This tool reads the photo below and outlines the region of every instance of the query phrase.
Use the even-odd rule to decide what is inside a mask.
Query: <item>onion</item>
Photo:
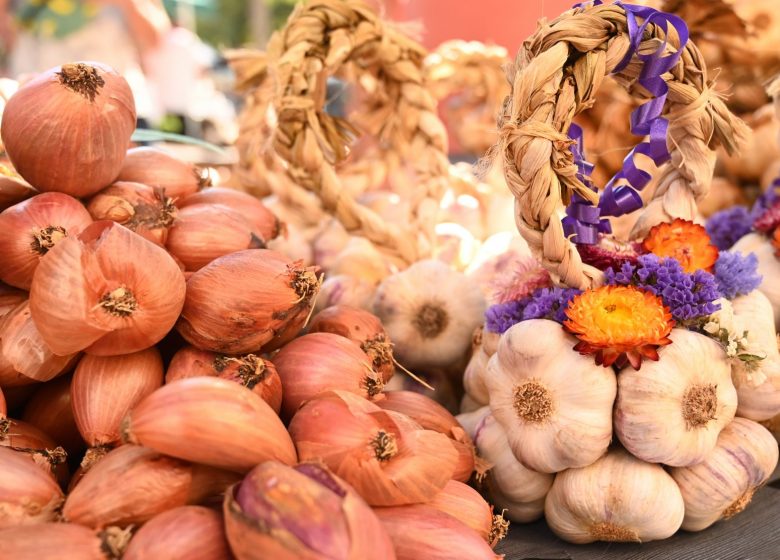
[[[0,269],[0,280],[14,287],[29,290],[35,270],[41,258],[62,239],[69,235],[76,235],[93,222],[90,215],[78,200],[62,193],[44,193],[33,197],[7,209],[0,214],[0,230],[3,234],[0,238],[0,261],[3,265]]]
[[[71,457],[80,456],[85,446],[84,442],[76,425],[70,397],[71,376],[62,376],[39,387],[24,409],[22,420],[40,429],[66,450]]]
[[[450,480],[440,493],[436,495],[429,505],[434,508],[450,515],[474,530],[493,547],[506,536],[509,524],[501,515],[493,515],[493,509],[477,491],[462,482]]]
[[[234,189],[215,187],[210,187],[189,196],[177,202],[177,207],[182,208],[202,204],[226,206],[239,213],[253,225],[261,238],[266,242],[276,238],[281,233],[282,224],[275,214],[256,198],[246,193]]]
[[[1,388],[0,389],[0,422],[4,422],[4,418],[7,414],[7,404]],[[0,427],[0,436],[4,435],[5,431],[7,428],[7,424],[2,424]]]
[[[367,400],[346,391],[328,391],[303,404],[291,422],[289,429],[302,462],[321,462],[356,489],[369,505],[386,506],[425,502],[433,498],[451,478],[457,461],[457,453],[447,437],[436,432],[422,429],[410,419],[402,414],[383,410]]]
[[[165,376],[166,383],[189,377],[207,376],[218,377],[237,382],[251,390],[266,401],[278,415],[282,401],[282,384],[274,363],[253,354],[248,354],[241,356],[228,356],[198,349],[190,345],[178,351],[172,359]]]
[[[87,204],[87,210],[94,220],[110,220],[118,223],[137,233],[143,237],[163,247],[167,238],[168,229],[174,221],[177,211],[172,199],[161,190],[140,183],[119,181],[113,184],[94,195]]]
[[[42,259],[32,284],[30,306],[33,318],[43,338],[55,353],[66,354],[82,350],[95,355],[114,355],[136,352],[159,342],[175,323],[184,302],[185,284],[182,273],[171,257],[161,248],[112,221],[100,221],[91,225],[76,238],[68,237],[62,241]]]
[[[380,408],[397,412],[404,414],[416,422],[424,429],[436,431],[448,437],[458,452],[458,461],[453,478],[461,482],[465,482],[469,480],[474,470],[475,460],[475,452],[473,443],[468,435],[452,414],[447,411],[443,406],[424,395],[410,391],[389,391],[382,394],[382,398],[377,399],[376,403]]]
[[[140,402],[125,419],[122,428],[124,441],[143,445],[174,457],[243,473],[263,461],[273,459],[289,464],[296,463],[296,453],[287,431],[276,413],[258,396],[233,382],[211,377],[197,377],[175,381],[157,390]]]
[[[132,93],[125,79],[107,66],[92,62],[78,62],[64,65],[44,72],[20,88],[7,103],[2,118],[1,133],[5,149],[15,168],[28,182],[40,191],[58,191],[77,197],[87,196],[110,184],[119,174],[132,133],[136,125],[136,114]]]
[[[7,387],[23,385],[50,380],[70,370],[79,358],[78,353],[63,355],[55,355],[44,340],[32,318],[30,302],[26,301],[17,306],[0,320],[0,385]]]
[[[371,358],[373,369],[382,374],[384,382],[388,382],[394,373],[395,367],[391,343],[378,317],[365,310],[344,305],[336,305],[325,309],[314,316],[309,327],[309,333],[322,332],[329,332],[346,338],[357,344]]]
[[[309,313],[313,300],[319,289],[314,267],[305,267],[276,252],[268,250],[246,250],[221,257],[197,272],[188,280],[186,299],[177,328],[186,341],[202,349],[234,355],[273,350],[291,339],[299,333]]]
[[[13,451],[5,447],[0,447],[0,516],[0,529],[21,525],[31,525],[54,520],[63,499],[63,494],[55,479],[43,470],[34,466],[29,457]]]
[[[238,560],[271,559],[275,560],[328,559],[360,560],[370,558],[374,560],[394,560],[395,556],[389,537],[373,512],[353,489],[322,466],[311,464],[302,464],[291,468],[276,462],[267,462],[254,468],[241,483],[227,492],[224,504],[225,524],[232,551]]]
[[[290,419],[296,412],[302,403],[327,390],[339,390],[348,391],[365,398],[371,398],[381,393],[384,383],[381,374],[373,370],[370,358],[359,347],[347,339],[332,333],[315,333],[302,336],[285,345],[273,359],[281,378],[283,389],[282,416]]]
[[[72,407],[76,423],[83,438],[91,448],[81,465],[88,470],[92,463],[120,440],[120,425],[125,415],[140,401],[163,384],[163,364],[159,352],[153,347],[143,351],[125,355],[104,357],[87,355],[83,358],[76,369],[71,386]]]
[[[66,500],[62,512],[64,520],[97,529],[111,525],[125,526],[142,523],[169,509],[191,503],[198,503],[205,498],[222,492],[229,485],[235,482],[236,476],[230,473],[196,465],[165,456],[147,448],[130,445],[124,445],[113,450],[91,468],[70,492]]]
[[[0,433],[0,446],[6,447],[31,458],[33,462],[64,485],[68,483],[69,473],[66,463],[67,455],[63,447],[58,447],[57,443],[46,434],[36,427],[19,420],[8,420],[7,431],[4,435]]]
[[[18,203],[35,195],[38,192],[29,185],[17,174],[11,169],[4,165],[0,164],[0,212]]]
[[[0,320],[8,313],[19,305],[27,300],[28,296],[27,292],[6,285],[0,282]]]
[[[124,530],[114,527],[110,527],[98,533],[80,525],[65,523],[44,523],[39,525],[16,527],[0,531],[0,540],[3,544],[3,557],[15,560],[42,560],[53,558],[60,560],[107,560],[121,557],[124,548],[130,536],[129,530]]]
[[[148,560],[155,559],[178,560],[228,560],[232,558],[228,545],[221,514],[201,506],[181,506],[157,515],[141,527],[133,537],[122,556],[122,560]]]
[[[197,271],[218,258],[242,250],[265,247],[265,241],[256,226],[235,210],[220,204],[196,204],[182,209],[178,214],[178,218],[169,231],[166,247],[173,256],[185,265],[187,271]]]
[[[141,183],[164,191],[165,196],[174,199],[177,204],[184,198],[196,192],[201,188],[207,185],[209,181],[208,176],[202,173],[196,166],[182,161],[166,153],[156,149],[147,147],[138,147],[128,150],[121,170],[116,180]]]

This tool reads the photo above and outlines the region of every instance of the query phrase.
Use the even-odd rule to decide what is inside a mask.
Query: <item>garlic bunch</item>
[[[682,495],[674,480],[660,465],[643,462],[621,449],[614,449],[593,464],[583,468],[569,469],[557,475],[545,503],[545,517],[551,529],[560,537],[568,542],[582,544],[597,541],[624,542],[643,542],[668,538],[680,528],[685,511]]]
[[[728,519],[744,510],[751,500],[755,491],[768,480],[778,463],[778,446],[771,433],[759,424],[747,419],[737,418],[721,432],[715,448],[702,463],[693,466],[671,469],[671,475],[679,486],[685,505],[685,515],[682,525],[683,529],[690,531],[703,530],[721,519]]]
[[[404,365],[410,368],[445,367],[453,364],[463,357],[475,328],[482,322],[486,303],[476,284],[464,275],[437,261],[423,260],[383,280],[377,289],[373,304],[375,314],[381,319],[390,338],[394,342],[396,358]]]
[[[618,375],[618,393],[614,415],[614,425],[617,436],[628,451],[644,461],[675,466],[686,466],[701,462],[714,447],[719,433],[734,417],[737,407],[737,393],[731,381],[731,369],[719,344],[703,335],[682,329],[674,329],[669,337],[674,343],[663,349],[660,361],[647,361],[639,371],[627,366]]]
[[[589,466],[605,453],[612,437],[612,409],[618,387],[613,370],[596,365],[592,359],[572,351],[577,341],[554,321],[539,319],[520,322],[512,327],[501,337],[496,354],[490,358],[485,382],[489,391],[491,412],[504,428],[515,456],[527,467],[540,472],[553,473],[569,468]]]

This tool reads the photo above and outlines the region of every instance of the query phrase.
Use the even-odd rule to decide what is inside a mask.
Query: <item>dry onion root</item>
[[[36,427],[20,420],[7,419],[7,430],[5,434],[0,434],[0,446],[9,448],[13,451],[27,456],[41,469],[63,485],[67,484],[69,476],[68,468],[66,463],[67,454],[63,448],[58,446],[53,439]]]
[[[498,542],[506,536],[508,530],[509,522],[504,519],[503,514],[494,516],[493,509],[477,491],[462,482],[451,479],[440,493],[436,495],[429,505],[459,520],[482,536],[491,547],[495,547]]]

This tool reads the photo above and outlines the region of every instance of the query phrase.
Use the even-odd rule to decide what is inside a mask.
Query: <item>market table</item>
[[[561,540],[552,533],[543,520],[528,525],[512,524],[509,535],[497,548],[497,552],[505,554],[505,560],[780,560],[780,468],[777,468],[768,485],[756,493],[750,507],[741,514],[726,522],[721,522],[702,532],[692,533],[681,531],[671,539],[641,544],[613,543],[600,542],[587,545],[572,545]]]

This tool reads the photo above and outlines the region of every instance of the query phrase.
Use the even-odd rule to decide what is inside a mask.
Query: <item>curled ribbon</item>
[[[601,195],[598,207],[593,207],[584,198],[574,195],[563,222],[565,234],[581,244],[596,244],[599,233],[607,233],[611,231],[607,220],[603,216],[619,216],[630,213],[642,207],[643,203],[639,192],[650,182],[651,176],[635,164],[636,154],[648,156],[658,167],[671,158],[666,144],[669,122],[662,116],[669,89],[662,76],[676,65],[689,38],[689,33],[685,22],[678,16],[647,7],[615,2],[626,11],[629,39],[629,48],[624,58],[612,72],[617,73],[624,69],[635,56],[643,62],[638,81],[653,97],[631,112],[631,131],[634,135],[648,137],[631,150],[625,158],[621,169],[607,183]],[[582,129],[573,124],[568,134],[575,141],[572,150],[579,177],[585,185],[596,191],[589,179],[583,180],[582,176],[588,176],[594,167],[585,160],[582,148]],[[651,23],[663,28],[665,35],[664,41],[655,51],[645,54],[638,53],[644,32]],[[664,56],[669,38],[670,27],[674,29],[679,39],[680,46],[673,52]],[[601,5],[603,0],[595,0],[592,5]],[[579,8],[588,3],[575,5]],[[622,179],[622,184],[615,186]]]

